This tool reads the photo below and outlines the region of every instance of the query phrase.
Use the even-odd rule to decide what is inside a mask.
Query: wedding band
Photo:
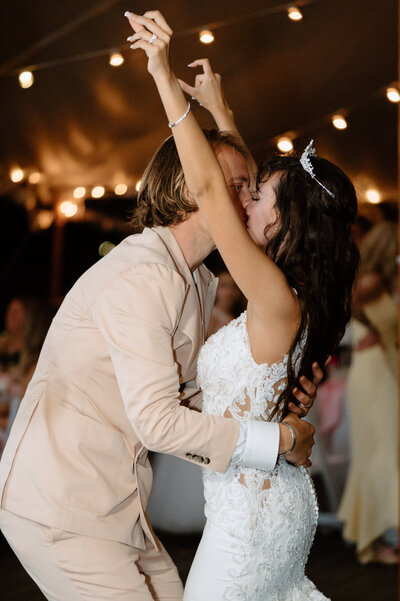
[[[299,406],[303,408],[304,409],[309,409],[312,405],[313,404],[312,401],[307,405],[302,404],[304,403],[299,402]]]
[[[151,44],[153,44],[154,41],[158,39],[157,35],[153,33],[153,34],[148,43]]]

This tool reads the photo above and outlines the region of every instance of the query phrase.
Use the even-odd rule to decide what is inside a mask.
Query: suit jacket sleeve
[[[224,472],[229,464],[239,432],[239,423],[235,420],[199,413],[181,405],[179,397],[179,380],[178,367],[174,359],[173,336],[178,324],[186,293],[185,285],[180,275],[169,267],[161,264],[140,264],[132,267],[117,276],[111,284],[104,289],[92,308],[92,316],[107,344],[128,418],[139,439],[150,450],[175,455],[202,465],[214,471]]]

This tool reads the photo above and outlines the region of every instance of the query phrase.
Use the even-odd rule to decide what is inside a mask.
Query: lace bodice
[[[210,414],[223,415],[228,411],[235,419],[252,419],[269,421],[279,395],[286,384],[286,379],[288,355],[284,355],[281,361],[270,365],[265,363],[257,364],[252,355],[246,325],[247,312],[245,310],[238,318],[232,321],[210,337],[201,350],[198,361],[198,375],[203,392],[203,411]],[[294,368],[297,373],[301,357],[302,344],[299,344],[294,354]],[[281,416],[278,412],[271,421],[279,421]]]
[[[318,509],[312,482],[305,469],[292,466],[281,456],[272,472],[230,465],[224,474],[203,469],[203,476],[207,518],[232,535],[232,582],[224,596],[229,601],[282,601],[286,599],[297,601],[326,599],[304,575],[304,568],[316,529]],[[198,375],[203,392],[203,411],[213,415],[230,416],[239,420],[270,420],[278,397],[286,382],[288,355],[284,356],[281,361],[270,365],[256,363],[251,352],[246,325],[246,311],[241,316],[210,337],[200,352],[198,363]],[[297,374],[304,344],[304,338],[294,352],[294,369]],[[281,416],[276,412],[271,421],[279,421]],[[286,596],[288,590],[297,593]]]

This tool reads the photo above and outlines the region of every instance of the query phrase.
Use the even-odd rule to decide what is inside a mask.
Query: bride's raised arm
[[[193,87],[181,79],[178,79],[180,86],[184,92],[199,102],[199,104],[209,111],[220,131],[228,131],[234,135],[240,142],[247,154],[246,158],[252,184],[255,189],[255,178],[257,171],[257,165],[236,124],[233,112],[228,103],[222,87],[222,82],[220,74],[213,71],[208,58],[203,59],[197,59],[187,66],[191,68],[202,68],[203,72],[196,75]]]
[[[169,47],[172,31],[160,11],[149,11],[141,16],[131,13],[125,13],[135,33],[130,39],[133,49],[142,49],[148,57],[148,71],[153,77],[159,92],[177,147],[189,192],[198,204],[206,220],[211,235],[226,264],[234,279],[256,312],[261,316],[268,316],[268,319],[294,314],[293,297],[284,275],[279,269],[252,240],[236,212],[231,200],[224,177],[216,157],[195,118],[169,63]]]

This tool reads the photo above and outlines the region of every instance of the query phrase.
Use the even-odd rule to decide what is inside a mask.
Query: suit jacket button
[[[193,458],[193,455],[190,453],[188,451],[185,455],[185,457],[189,458]]]
[[[205,459],[204,457],[204,462],[205,464],[209,464],[210,462],[210,460],[207,456]]]

